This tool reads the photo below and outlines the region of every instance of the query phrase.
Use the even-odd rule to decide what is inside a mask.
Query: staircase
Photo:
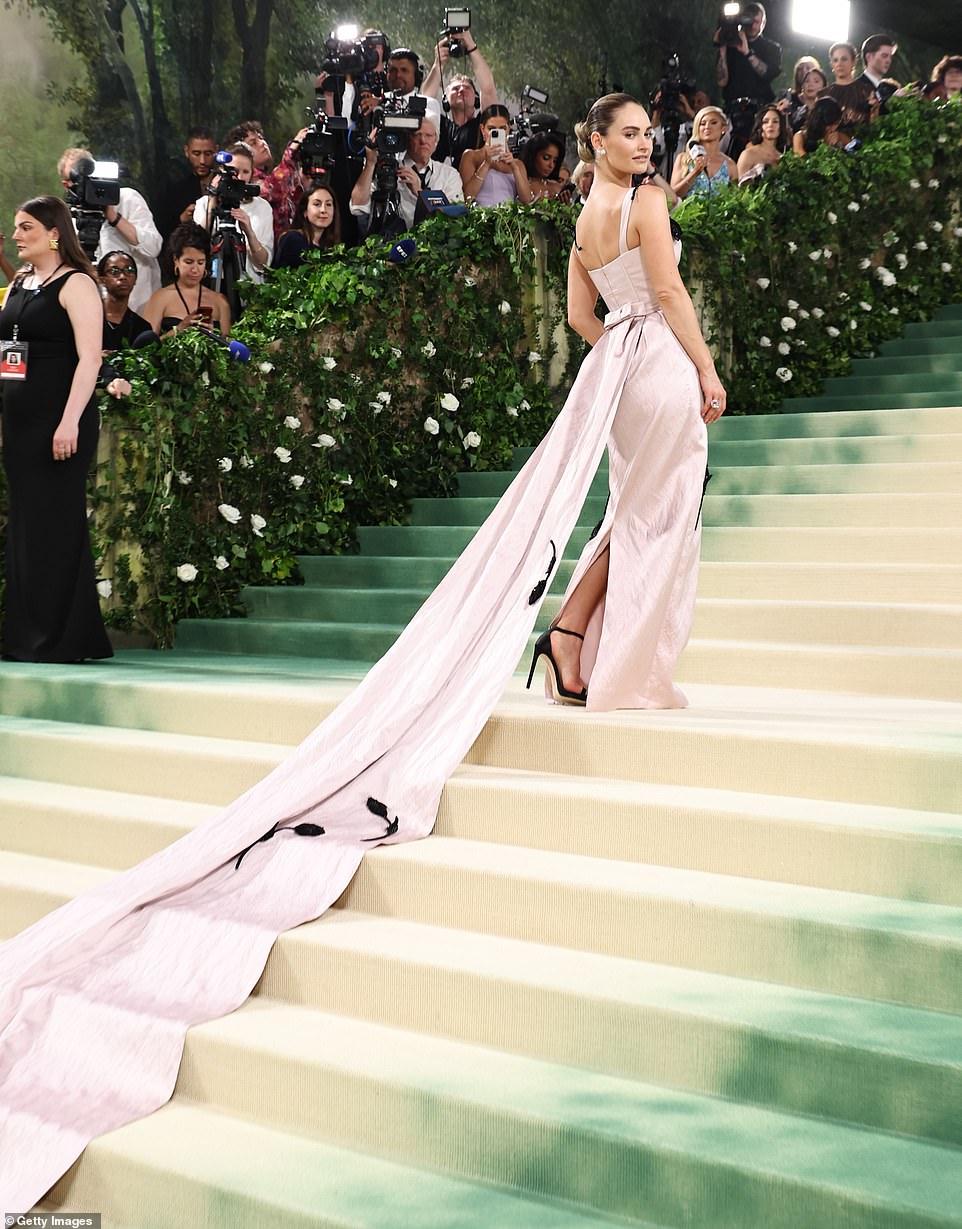
[[[514,680],[444,795],[435,837],[372,851],[336,909],[279,939],[254,997],[234,1015],[191,1030],[174,1100],[158,1113],[95,1141],[43,1207],[103,1211],[105,1228],[327,1229],[557,1229],[618,1224],[644,1229],[934,1229],[962,1225],[962,494],[962,388],[930,380],[962,380],[962,309],[950,309],[865,363],[837,391],[773,417],[722,420],[714,430],[696,633],[682,663],[692,708],[678,712],[590,714],[542,705]],[[0,680],[0,938],[196,826],[264,774],[346,694],[439,580],[512,475],[468,474],[457,500],[418,500],[409,527],[363,530],[360,556],[303,560],[304,587],[249,591],[250,619],[181,624],[175,653],[124,653],[108,664],[51,667],[3,664]],[[605,502],[605,474],[600,473],[557,581],[560,588]],[[919,392],[888,382],[913,372]]]

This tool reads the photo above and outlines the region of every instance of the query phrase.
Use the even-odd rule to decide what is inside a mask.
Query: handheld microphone
[[[144,348],[144,347],[160,340],[158,333],[153,330],[149,329],[138,334],[131,342],[131,348],[136,349]]]
[[[247,363],[250,359],[252,353],[247,346],[238,340],[225,338],[215,331],[199,324],[195,324],[194,328],[206,337],[227,350],[235,361]]]
[[[412,238],[408,237],[400,240],[391,247],[388,253],[388,259],[393,263],[398,264],[402,264],[412,259],[416,255],[417,249],[416,241]]]

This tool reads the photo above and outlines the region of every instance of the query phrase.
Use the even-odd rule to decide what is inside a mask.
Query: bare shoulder
[[[630,222],[635,222],[646,225],[650,225],[667,221],[668,217],[667,200],[663,190],[651,180],[638,187],[635,191],[630,213]]]
[[[101,302],[99,289],[91,277],[79,271],[79,275],[63,277],[58,297],[60,302],[65,307],[75,306],[84,307],[91,305],[100,306]]]

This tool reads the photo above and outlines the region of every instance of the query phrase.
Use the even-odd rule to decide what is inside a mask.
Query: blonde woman
[[[685,149],[676,157],[670,185],[679,198],[685,199],[691,196],[712,196],[738,179],[736,162],[720,150],[720,143],[730,127],[725,113],[718,106],[707,106],[699,110],[694,118],[691,137]]]

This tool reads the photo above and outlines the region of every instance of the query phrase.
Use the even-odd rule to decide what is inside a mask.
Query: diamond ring
[[[711,408],[716,409],[720,408],[720,401],[717,399],[711,399],[710,404]]]

